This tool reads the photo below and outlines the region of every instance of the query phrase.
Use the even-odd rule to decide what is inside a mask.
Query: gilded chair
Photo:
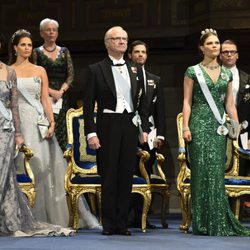
[[[225,186],[226,192],[228,196],[233,198],[232,209],[237,219],[239,217],[240,203],[240,197],[247,194],[250,195],[250,177],[239,176],[239,158],[240,156],[239,151],[240,151],[237,140],[232,142],[229,138],[228,145],[232,147],[227,151],[227,158],[231,160],[226,160],[225,167]],[[179,228],[183,232],[187,233],[190,226],[191,218],[191,197],[190,188],[191,174],[186,153],[186,147],[184,139],[182,137],[182,112],[177,117],[177,129],[178,135],[179,151],[177,159],[178,160],[180,169],[177,178],[177,189],[180,195],[182,218],[182,223]]]
[[[185,142],[183,138],[182,137],[182,113],[179,113],[177,117],[177,129],[178,135],[179,151],[177,159],[178,160],[180,169],[177,178],[177,189],[179,192],[181,205],[182,219],[182,224],[178,228],[182,231],[187,232],[189,228],[191,219],[191,207],[190,200],[191,202],[190,187],[190,183],[191,175],[190,170],[187,163],[185,146]]]
[[[250,150],[247,150],[242,148],[237,145],[236,147],[240,157],[244,158],[248,160],[250,160]]]
[[[151,201],[152,197],[151,192],[150,179],[145,168],[145,163],[149,158],[150,156],[148,152],[143,150],[139,150],[137,153],[137,157],[139,158],[139,164],[140,176],[142,177],[136,176],[133,177],[132,193],[136,193],[141,195],[143,198],[143,204],[141,222],[141,228],[142,232],[146,232],[146,224],[148,211],[151,204]]]
[[[160,195],[162,199],[161,212],[161,221],[163,228],[167,228],[169,226],[168,225],[166,221],[166,215],[169,202],[170,194],[170,186],[162,169],[163,162],[165,161],[165,157],[162,154],[156,153],[156,159],[154,164],[152,167],[152,173],[149,178],[151,194],[158,194]]]
[[[233,163],[234,163],[231,169],[227,172],[226,171],[225,178],[226,190],[229,196],[233,198],[234,200],[232,209],[237,219],[239,219],[240,211],[241,196],[250,194],[250,177],[248,176],[239,176],[239,157],[241,157],[250,160],[250,150],[244,150],[243,148],[239,147],[238,141],[233,141]]]
[[[19,169],[16,174],[16,177],[19,187],[23,193],[27,196],[30,206],[33,207],[35,203],[35,198],[36,194],[35,189],[35,181],[33,172],[30,166],[30,160],[33,155],[33,154],[32,150],[25,145],[22,145],[22,146],[19,151],[19,152],[23,153],[24,157],[23,158],[23,163],[24,168],[21,167],[23,166],[17,166],[17,169]]]
[[[67,170],[65,178],[65,187],[70,217],[69,225],[75,229],[78,229],[78,203],[79,199],[82,194],[91,194],[97,197],[96,198],[100,217],[101,219],[101,179],[97,172],[96,157],[96,151],[89,148],[84,131],[84,116],[83,109],[82,107],[78,109],[69,109],[66,116],[67,131],[68,137],[68,145],[64,155],[67,161]],[[146,220],[148,211],[151,201],[151,194],[150,190],[149,179],[145,179],[147,175],[145,169],[144,165],[149,156],[147,152],[141,150],[138,154],[140,158],[139,166],[143,177],[139,177],[135,176],[133,179],[132,193],[137,193],[143,196],[144,204],[143,202],[142,225],[142,231],[146,232]],[[95,203],[92,198],[92,208],[94,207]]]
[[[69,109],[66,116],[67,133],[68,137],[68,143],[66,151],[64,152],[64,156],[67,161],[67,169],[65,177],[65,187],[70,220],[69,225],[75,229],[79,228],[78,227],[79,213],[78,208],[79,198],[84,194],[90,194],[94,195],[97,199],[98,206],[100,209],[101,189],[101,181],[100,177],[97,172],[96,157],[96,151],[89,148],[86,137],[84,134],[84,120],[83,109],[82,107],[78,109]]]

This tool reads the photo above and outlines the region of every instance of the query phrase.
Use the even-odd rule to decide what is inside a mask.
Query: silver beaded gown
[[[73,230],[50,224],[37,221],[33,216],[28,204],[27,200],[23,193],[19,190],[16,178],[16,172],[13,158],[15,145],[14,138],[15,140],[15,130],[20,134],[20,122],[18,110],[18,106],[16,84],[16,75],[14,70],[3,64],[4,70],[6,66],[7,74],[7,80],[0,80],[0,99],[8,113],[12,114],[13,118],[11,122],[8,122],[2,112],[0,112],[0,187],[0,236],[27,236],[42,235],[49,236],[72,235]]]

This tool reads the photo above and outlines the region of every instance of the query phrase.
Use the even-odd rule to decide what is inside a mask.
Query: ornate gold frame
[[[32,150],[25,145],[23,145],[20,149],[19,151],[23,153],[24,153],[24,166],[25,174],[27,174],[30,178],[32,181],[33,182],[23,183],[18,183],[19,187],[23,193],[27,196],[30,206],[33,207],[35,203],[36,192],[35,191],[35,180],[34,175],[29,162],[33,154]]]
[[[166,217],[167,209],[169,204],[170,194],[170,189],[171,187],[169,183],[167,183],[167,180],[165,175],[162,169],[163,162],[165,161],[165,157],[162,154],[156,153],[156,169],[153,169],[154,175],[158,176],[157,177],[165,182],[164,184],[160,184],[152,183],[150,185],[152,194],[155,193],[159,194],[162,198],[161,217],[161,223],[163,227],[164,228],[168,228],[168,224],[166,221]]]
[[[101,218],[101,184],[75,184],[71,183],[71,179],[77,174],[84,176],[90,175],[93,176],[98,175],[96,166],[89,170],[85,170],[77,166],[73,156],[73,148],[69,147],[64,153],[64,157],[66,158],[68,167],[65,177],[65,188],[67,195],[67,200],[70,216],[70,220],[69,225],[76,229],[78,228],[78,201],[80,196],[85,193],[91,193],[97,196],[97,201],[99,210],[100,218]],[[132,193],[137,193],[143,196],[143,200],[142,223],[142,232],[146,232],[146,223],[147,215],[151,201],[151,188],[149,178],[147,174],[144,166],[145,162],[149,157],[148,152],[144,151],[139,151],[138,156],[140,157],[139,166],[141,173],[142,177],[146,180],[146,184],[132,184]],[[66,120],[67,126],[68,140],[68,144],[73,145],[74,140],[73,135],[73,129],[72,120],[76,117],[80,117],[83,113],[83,109],[82,107],[78,109],[69,109],[67,113]]]

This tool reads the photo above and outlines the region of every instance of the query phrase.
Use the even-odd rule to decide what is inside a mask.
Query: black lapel
[[[148,80],[153,83],[154,79],[152,79],[147,71],[146,72],[146,94],[148,102],[151,103],[151,101],[153,98],[154,90],[154,86],[149,84]]]
[[[134,102],[137,90],[137,78],[136,80],[137,74],[137,67],[131,67],[131,65],[127,60],[126,63],[130,77],[131,87],[131,89],[133,104]]]
[[[247,80],[245,76],[242,72],[243,71],[239,70],[239,85],[240,83],[239,88],[239,90],[237,96],[237,103],[239,103],[242,98],[242,93],[243,95],[244,90]]]
[[[100,63],[101,68],[104,75],[104,77],[113,94],[114,94],[115,97],[116,95],[116,91],[115,84],[112,71],[111,67],[112,63],[111,59],[108,57],[106,58],[102,61]]]

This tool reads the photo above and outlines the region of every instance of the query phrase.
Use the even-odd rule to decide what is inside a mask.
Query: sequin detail
[[[190,118],[189,125],[192,135],[192,140],[188,146],[188,150],[191,172],[191,190],[192,212],[192,226],[194,234],[198,234],[218,236],[243,235],[250,236],[250,231],[240,224],[231,211],[227,197],[225,192],[224,177],[226,153],[226,137],[218,135],[216,131],[219,125],[212,112],[208,104],[200,87],[196,76],[193,67],[189,67],[185,73],[185,75],[194,80],[192,111]],[[224,112],[224,97],[227,92],[228,82],[232,80],[232,73],[222,67],[220,76],[214,84],[208,74],[202,69],[206,83],[222,116]]]

